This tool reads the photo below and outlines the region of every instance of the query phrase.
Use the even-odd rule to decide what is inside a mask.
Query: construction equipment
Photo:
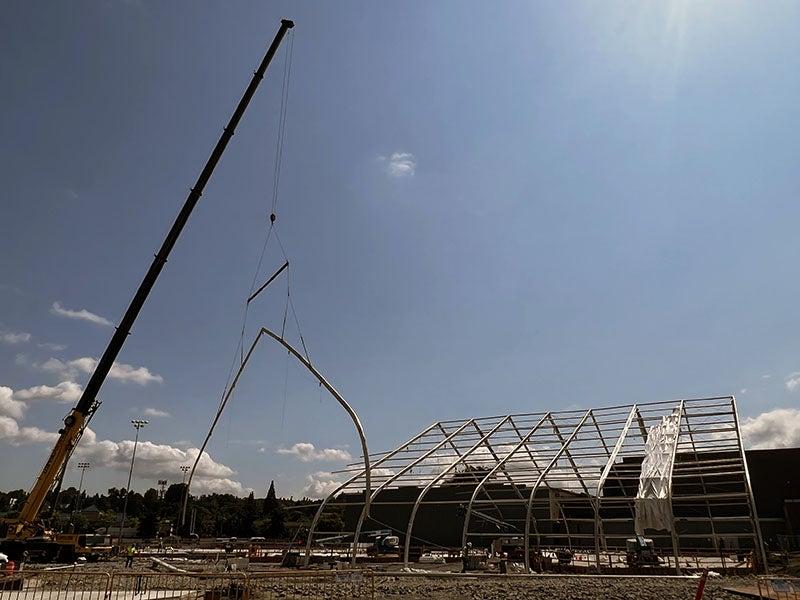
[[[632,567],[649,566],[659,566],[661,562],[655,551],[653,540],[642,536],[638,536],[626,540],[626,561],[628,565]]]
[[[393,533],[391,529],[385,529],[372,532],[365,532],[365,536],[372,539],[372,543],[367,549],[368,556],[391,555],[393,554],[399,556],[400,540],[398,536]]]
[[[283,38],[294,25],[291,20],[282,20],[278,31],[244,93],[180,211],[138,288],[87,384],[78,403],[65,418],[57,441],[37,478],[19,515],[14,519],[6,521],[5,537],[0,543],[0,548],[14,560],[19,560],[29,545],[36,548],[38,557],[54,561],[58,556],[76,552],[76,543],[64,541],[60,543],[56,534],[47,528],[40,518],[40,513],[46,497],[64,468],[95,403],[98,393],[126,340],[137,317],[212,174],[225,150]]]

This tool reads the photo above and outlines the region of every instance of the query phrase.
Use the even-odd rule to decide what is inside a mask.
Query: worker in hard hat
[[[467,542],[462,549],[462,573],[466,573],[468,571],[469,559],[470,551],[472,547],[472,542]]]

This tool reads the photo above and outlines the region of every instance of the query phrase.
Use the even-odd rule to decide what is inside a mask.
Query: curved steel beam
[[[311,548],[313,541],[313,535],[326,505],[333,498],[338,494],[360,478],[364,476],[365,471],[360,471],[349,479],[340,485],[323,500],[315,514],[310,525],[306,545],[304,563],[305,567],[309,565],[310,559]],[[408,441],[382,457],[373,464],[372,468],[377,467],[422,438],[439,425],[438,422],[431,425]]]
[[[548,417],[551,413],[547,413],[520,441],[517,445],[504,456],[487,474],[479,483],[473,492],[471,497],[465,514],[462,535],[462,548],[466,546],[468,531],[473,505],[477,497],[478,493],[495,473],[504,466],[507,461],[521,448],[522,448]]]
[[[509,420],[512,416],[506,416],[476,443],[472,446],[461,456],[427,484],[418,497],[413,506],[409,519],[406,534],[404,553],[404,563],[407,567],[409,560],[411,539],[415,517],[422,500],[431,488],[453,469],[467,458]]]
[[[382,490],[391,483],[396,480],[424,460],[428,458],[458,435],[471,424],[474,424],[474,419],[466,422],[454,432],[446,437],[428,451],[407,465],[396,474],[392,476],[376,488],[372,493],[370,501],[373,501]],[[351,563],[354,567],[356,563],[356,556],[355,554],[362,526],[367,515],[366,508],[361,511],[355,530],[353,545],[353,554]]]
[[[237,372],[229,387],[224,394],[211,425],[192,467],[183,494],[180,524],[182,529],[185,525],[186,513],[188,504],[189,492],[196,469],[223,411],[235,388],[241,375],[264,332],[262,328],[256,336],[247,353],[243,359]]]
[[[335,388],[316,370],[306,357],[305,357],[281,337],[263,326],[260,333],[265,333],[283,346],[305,366],[319,382],[324,387],[329,391],[349,415],[359,435],[361,447],[364,459],[365,475],[365,510],[369,515],[369,510],[371,487],[371,474],[370,461],[365,432],[358,416],[354,410]]]
[[[262,327],[250,347],[220,405],[210,428],[191,470],[184,494],[181,521],[181,525],[185,524],[185,518],[190,486],[198,464],[213,433],[215,427],[240,377],[256,346],[264,334],[279,342],[288,352],[297,358],[331,394],[347,412],[353,422],[359,436],[365,465],[365,500],[367,515],[369,510],[370,484],[370,468],[368,448],[365,433],[359,418],[351,406],[311,363],[286,341],[266,327]]]
[[[527,505],[524,539],[525,569],[526,573],[530,573],[530,542],[529,544],[531,519],[533,503],[536,493],[543,480],[562,455],[566,452],[568,446],[574,439],[591,414],[592,410],[588,410],[584,415],[580,421],[545,468],[540,474],[531,490]]]

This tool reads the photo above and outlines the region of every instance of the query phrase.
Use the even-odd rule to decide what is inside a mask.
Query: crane
[[[227,146],[277,50],[286,34],[294,25],[292,20],[283,19],[279,29],[223,131],[189,194],[140,284],[88,382],[77,404],[64,419],[58,438],[36,480],[18,516],[6,522],[5,538],[0,541],[0,549],[14,559],[19,559],[26,550],[32,558],[49,559],[68,558],[75,553],[76,541],[46,530],[39,518],[47,494],[64,468],[95,405],[98,393],[124,344],[136,319],[161,272],[171,252]]]

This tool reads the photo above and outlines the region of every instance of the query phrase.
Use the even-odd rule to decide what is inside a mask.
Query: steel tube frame
[[[595,544],[596,562],[599,569],[600,567],[600,547],[599,542],[601,531],[604,538],[605,536],[602,531],[602,524],[600,518],[600,512],[604,485],[609,474],[623,445],[635,415],[637,414],[637,406],[633,405],[622,431],[618,438],[598,481],[595,497]]]
[[[362,470],[356,474],[339,486],[324,499],[315,513],[310,526],[305,549],[304,566],[309,566],[311,547],[313,543],[313,534],[324,510],[329,501],[349,486],[365,475],[365,471]],[[372,468],[375,468],[394,457],[405,448],[407,448],[421,439],[437,427],[438,423],[434,423],[394,450],[386,454],[374,463]]]
[[[234,390],[242,373],[258,343],[265,334],[279,343],[291,354],[296,357],[329,393],[333,396],[349,415],[355,427],[359,437],[364,460],[365,476],[365,502],[368,510],[370,490],[370,461],[365,432],[357,414],[347,401],[343,397],[305,357],[280,336],[265,327],[261,327],[256,337],[250,347],[220,405],[207,435],[191,469],[184,493],[183,505],[181,515],[181,526],[184,526],[190,486],[198,464],[213,433],[214,428]]]
[[[504,465],[519,449],[523,447],[528,439],[535,433],[548,417],[551,413],[547,413],[533,428],[528,431],[524,438],[497,463],[483,478],[473,492],[471,497],[465,514],[462,535],[462,547],[466,546],[468,531],[473,505],[478,493],[495,473],[504,466]]]
[[[676,567],[676,574],[681,575],[679,559],[679,542],[674,514],[672,484],[672,478],[681,432],[681,424],[683,420],[684,410],[684,400],[681,400],[677,410],[679,411],[677,423],[677,427],[668,477],[668,502],[671,514],[671,536]]]
[[[409,519],[406,534],[404,553],[404,565],[408,566],[413,527],[416,515],[422,500],[431,488],[454,468],[468,457],[510,419],[510,416],[506,416],[466,452],[427,484],[417,498],[413,506]]]
[[[434,454],[440,448],[449,442],[470,425],[474,423],[473,419],[466,422],[453,433],[448,435],[430,450],[407,465],[403,469],[376,488],[371,494],[370,501],[374,500],[381,491],[392,482],[396,480],[404,474]],[[367,506],[361,512],[354,532],[353,553],[351,564],[355,567],[356,561],[356,552],[360,534],[363,523],[367,515]]]
[[[528,501],[526,513],[524,539],[525,569],[525,573],[530,573],[530,532],[532,509],[536,493],[542,481],[564,453],[569,445],[574,439],[591,414],[593,410],[588,410],[558,451],[545,468],[539,475],[531,491]],[[537,546],[539,533],[537,529]]]
[[[707,525],[719,508],[729,516],[731,534],[756,541],[758,559],[763,564],[763,551],[751,487],[745,476],[745,456],[731,396],[606,407],[584,411],[557,411],[437,422],[408,442],[387,453],[374,455],[373,463],[392,469],[379,477],[370,494],[370,504],[410,515],[405,532],[401,522],[391,525],[397,534],[406,536],[402,561],[408,566],[411,544],[437,544],[418,528],[420,537],[414,537],[415,522],[424,503],[430,511],[464,509],[460,540],[462,547],[473,537],[482,543],[492,539],[526,535],[526,571],[535,567],[534,552],[567,544],[590,556],[591,566],[603,567],[604,553],[624,547],[624,540],[633,535],[629,513],[635,518],[636,489],[641,480],[641,465],[648,429],[669,415],[676,426],[665,450],[669,465],[663,466],[665,500],[670,506],[664,531],[647,531],[672,561],[681,558],[681,546],[700,547],[714,557],[708,535],[719,538],[719,523]],[[328,505],[359,506],[341,537],[346,538],[347,551],[356,556],[361,535],[369,519],[359,498],[350,494],[334,500],[341,491],[363,485],[364,469],[353,463],[341,471],[348,480],[325,498],[314,516],[307,543],[307,563],[320,517]],[[411,497],[384,497],[383,491],[400,486],[414,488]],[[478,514],[497,524],[499,529],[479,527]],[[544,487],[554,491],[548,514]],[[717,482],[724,485],[718,493],[709,493]],[[436,464],[434,469],[417,467]],[[519,503],[526,507],[520,515]]]
[[[741,457],[744,473],[744,481],[748,498],[749,499],[751,520],[756,544],[758,547],[758,554],[762,561],[762,565],[765,573],[768,574],[769,570],[766,553],[764,545],[754,496],[752,490],[751,481],[741,434],[741,429],[737,410],[735,402],[735,397],[731,396],[730,400],[735,426],[739,451]]]

